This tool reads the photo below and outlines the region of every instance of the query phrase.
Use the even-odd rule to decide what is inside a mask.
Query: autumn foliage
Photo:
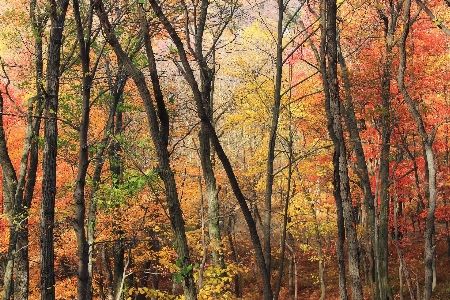
[[[19,291],[25,289],[29,299],[39,299],[47,289],[54,299],[342,299],[374,299],[391,294],[396,299],[448,299],[450,280],[446,273],[450,258],[450,94],[449,9],[447,1],[337,1],[336,34],[336,81],[330,80],[330,30],[326,18],[333,1],[254,1],[250,0],[178,1],[25,0],[16,2],[0,1],[0,152],[1,182],[0,280],[3,300],[21,298]],[[48,124],[54,119],[57,129],[53,224],[42,225],[48,177]],[[42,234],[51,227],[52,231],[54,286],[44,288]],[[353,224],[346,219],[344,236],[340,236],[339,204],[349,200]],[[59,50],[57,88],[53,90],[49,67],[58,61],[49,55],[52,43]],[[348,225],[356,232],[357,270],[349,270],[351,238]],[[338,118],[330,118],[329,95],[333,81],[337,88]],[[338,153],[332,132],[341,123],[345,153]],[[65,17],[60,43],[54,40],[56,16]],[[339,199],[344,176],[342,167],[348,172],[348,199]],[[352,272],[359,274],[363,297],[352,294],[357,284]],[[344,243],[345,261],[339,262],[339,242]],[[336,166],[345,156],[346,166]]]

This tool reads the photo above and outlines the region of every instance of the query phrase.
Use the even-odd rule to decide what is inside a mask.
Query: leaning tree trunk
[[[240,188],[230,162],[226,154],[223,149],[216,132],[204,108],[201,95],[198,84],[193,71],[191,67],[183,44],[175,29],[162,11],[158,3],[154,0],[149,1],[156,15],[170,36],[177,49],[181,64],[184,69],[186,79],[192,90],[197,109],[197,113],[201,121],[207,129],[218,157],[221,161],[236,198],[241,208],[249,230],[251,239],[255,252],[256,261],[261,273],[263,296],[263,300],[272,300],[273,296],[270,280],[270,275],[267,269],[260,240],[257,232],[256,225],[244,196]]]
[[[141,7],[139,7],[140,12],[141,24],[143,30],[144,40],[150,72],[150,78],[152,83],[155,99],[153,100],[147,85],[146,80],[142,72],[136,67],[128,56],[124,51],[114,33],[103,4],[102,0],[94,0],[94,7],[101,22],[107,42],[111,45],[118,58],[123,64],[125,69],[131,76],[144,103],[150,130],[150,134],[156,149],[158,160],[158,172],[164,183],[167,203],[169,212],[169,217],[174,236],[174,242],[176,246],[180,268],[186,272],[182,278],[182,282],[184,290],[184,295],[187,300],[193,300],[197,298],[196,288],[194,280],[185,230],[185,224],[180,205],[174,174],[170,166],[168,146],[169,124],[169,118],[160,86],[156,67],[156,63],[149,35],[147,21]],[[156,109],[152,101],[156,102],[157,109]]]

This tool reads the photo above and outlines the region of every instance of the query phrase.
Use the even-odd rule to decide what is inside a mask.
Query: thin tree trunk
[[[206,244],[205,239],[205,230],[204,209],[204,201],[202,183],[201,177],[199,175],[200,201],[200,206],[201,228],[201,242],[203,254],[202,256],[202,260],[200,264],[200,268],[198,278],[198,287],[200,291],[203,287],[203,272],[205,268],[205,267],[207,252]]]
[[[395,241],[395,245],[399,260],[399,268],[400,294],[400,298],[403,299],[403,288],[402,273],[404,273],[410,296],[412,300],[417,300],[413,290],[413,285],[409,273],[406,263],[403,256],[403,252],[399,245],[398,234],[398,223],[397,214],[398,216],[397,207],[397,192],[396,179],[394,174],[393,179],[393,184],[394,194],[393,198],[394,212],[394,227]]]
[[[263,227],[264,239],[264,256],[267,270],[270,277],[271,269],[271,223],[272,201],[274,174],[275,146],[279,119],[281,100],[281,86],[282,78],[283,56],[283,20],[285,7],[283,1],[284,0],[278,0],[278,9],[276,51],[275,81],[272,110],[272,115],[268,148],[266,172],[265,201],[265,206]]]
[[[274,300],[278,299],[280,291],[284,268],[285,252],[286,245],[287,227],[289,216],[288,218],[289,208],[289,204],[291,196],[291,190],[293,159],[294,159],[293,154],[293,141],[292,122],[290,122],[289,126],[289,130],[288,151],[289,151],[288,158],[288,169],[287,190],[285,200],[284,210],[283,215],[283,223],[281,243],[280,265],[279,267],[277,283],[274,296]],[[289,116],[290,120],[292,120],[292,114],[290,109],[289,111]]]
[[[7,258],[7,262],[3,279],[4,283],[2,299],[10,299],[14,289],[14,298],[19,299],[28,299],[29,273],[28,250],[28,211],[31,206],[36,179],[36,174],[38,163],[38,148],[36,138],[39,134],[40,128],[40,117],[43,111],[41,81],[43,75],[42,42],[41,36],[44,19],[41,15],[36,15],[36,1],[30,1],[30,16],[33,27],[36,31],[35,43],[36,95],[28,100],[28,107],[26,131],[21,160],[19,169],[18,178],[11,162],[6,144],[5,134],[3,128],[3,115],[1,115],[0,124],[0,165],[2,166],[3,184],[3,198],[10,227],[10,235]],[[3,94],[8,95],[8,91],[2,92],[0,94],[1,99],[0,108],[3,112]],[[38,117],[33,119],[33,115]],[[13,274],[15,278],[13,281]]]
[[[228,219],[227,232],[228,239],[231,252],[231,256],[234,263],[238,263],[238,259],[234,243],[233,235],[232,233],[234,230],[234,215],[230,215]],[[234,285],[234,292],[236,297],[241,298],[242,296],[241,282],[239,274],[235,274],[233,279]]]
[[[219,209],[218,192],[213,166],[213,158],[214,154],[211,150],[211,139],[208,131],[204,124],[200,124],[199,140],[200,146],[200,158],[206,189],[206,195],[208,202],[208,232],[210,240],[212,264],[224,269],[225,265],[222,248],[222,240],[220,232],[219,219]],[[203,106],[214,127],[213,104],[213,99],[215,71],[215,47],[211,49],[213,58],[212,67],[209,66],[206,58],[203,52],[203,41],[207,15],[210,1],[206,0],[201,0],[199,15],[195,24],[194,35],[194,47],[195,57],[200,67],[200,85],[202,101]],[[189,32],[189,18],[188,14],[189,10],[184,0],[180,2],[184,5],[186,16],[186,31]]]
[[[121,299],[123,287],[125,271],[126,270],[125,265],[125,257],[124,238],[121,234],[116,241],[113,247],[113,261],[114,268],[113,277],[113,287],[114,299],[117,300]]]
[[[23,171],[19,176],[26,176],[25,189],[23,196],[19,205],[21,220],[21,225],[17,233],[17,238],[15,264],[14,299],[20,299],[27,300],[29,292],[29,261],[28,257],[29,233],[28,226],[29,222],[28,217],[28,212],[31,207],[36,180],[36,176],[39,158],[38,157],[39,149],[37,139],[39,135],[43,105],[42,90],[41,81],[43,77],[43,53],[42,32],[46,17],[37,13],[37,2],[34,0],[30,2],[30,17],[35,34],[35,73],[36,97],[29,100],[28,108],[27,131],[31,133],[27,138],[24,144],[24,150],[23,157],[28,156],[27,160],[23,159],[22,163],[25,167],[28,159],[28,170],[22,166]],[[16,197],[22,195],[22,193],[16,193]],[[18,182],[23,182],[20,178]],[[33,115],[38,117],[32,117]]]
[[[326,291],[324,277],[324,259],[322,251],[321,234],[320,236],[319,225],[317,218],[316,210],[315,209],[314,204],[312,204],[311,207],[313,217],[314,221],[314,226],[315,236],[317,244],[318,250],[318,254],[319,274],[319,278],[321,289],[321,293],[320,300],[324,300],[326,295]]]
[[[333,195],[336,203],[337,225],[337,235],[336,252],[338,264],[339,276],[339,292],[341,300],[348,300],[347,292],[346,273],[344,250],[345,234],[343,211],[341,194],[340,190],[339,161],[339,155],[336,147],[337,140],[334,133],[332,118],[330,110],[330,94],[329,85],[332,84],[328,81],[326,57],[327,39],[328,22],[327,24],[328,12],[326,6],[328,5],[326,0],[323,0],[320,14],[322,29],[320,49],[320,54],[312,43],[310,43],[315,51],[320,68],[325,96],[325,104],[328,121],[328,129],[329,133],[332,138],[335,145],[335,149],[333,155]]]
[[[109,88],[111,96],[113,100],[110,106],[109,114],[104,131],[103,129],[104,134],[98,148],[95,158],[95,165],[92,180],[92,186],[90,195],[90,199],[88,211],[87,232],[87,236],[89,248],[88,255],[89,255],[88,264],[88,290],[92,292],[93,265],[94,245],[96,224],[97,202],[96,194],[99,188],[101,178],[101,174],[105,160],[105,156],[106,148],[111,138],[111,136],[114,131],[114,119],[119,103],[123,100],[122,97],[127,77],[119,64],[119,69],[115,83],[112,85],[112,80]],[[109,72],[108,66],[106,71]]]
[[[346,103],[342,107],[344,110],[344,119],[350,135],[350,139],[354,148],[356,156],[356,161],[358,168],[358,172],[356,172],[360,180],[360,185],[363,191],[365,210],[367,214],[367,218],[365,224],[367,228],[368,238],[367,252],[370,262],[369,279],[371,287],[375,280],[374,253],[374,236],[376,228],[374,218],[375,220],[374,196],[372,192],[366,159],[361,140],[359,127],[358,128],[351,90],[351,84],[345,59],[340,46],[339,32],[337,32],[337,43],[339,64],[342,71],[342,80],[344,84],[345,97]]]
[[[410,11],[411,1],[407,0],[404,4],[404,14],[403,31],[401,37],[399,46],[400,60],[397,79],[399,88],[411,114],[417,123],[419,133],[421,136],[424,149],[427,170],[428,172],[428,188],[429,194],[427,215],[425,232],[424,236],[425,240],[424,262],[425,266],[424,300],[431,299],[433,289],[435,285],[435,278],[433,270],[433,265],[435,258],[435,219],[434,215],[436,207],[436,171],[434,159],[433,147],[436,131],[436,127],[432,128],[430,134],[427,133],[425,123],[417,107],[407,90],[404,79],[405,78],[406,64],[407,59],[406,54],[406,43],[410,27]]]
[[[298,299],[298,279],[297,281],[298,276],[297,269],[297,265],[296,261],[295,254],[293,247],[288,244],[286,244],[286,246],[289,250],[291,253],[292,258],[293,262],[293,299],[296,300]]]
[[[261,273],[263,296],[263,300],[272,300],[273,296],[270,280],[270,275],[267,269],[261,244],[257,231],[255,222],[250,211],[245,198],[238,183],[232,166],[226,154],[223,149],[216,132],[204,108],[201,93],[199,89],[197,80],[191,67],[183,44],[175,29],[162,11],[158,3],[154,0],[149,0],[153,10],[160,21],[169,34],[177,49],[180,60],[185,73],[185,77],[192,90],[194,99],[196,103],[197,111],[200,120],[206,127],[210,135],[211,140],[218,157],[221,161],[236,198],[241,208],[249,230],[251,239],[255,252],[256,261]]]
[[[142,7],[139,7],[142,27],[143,28],[144,40],[150,72],[150,78],[152,82],[153,90],[157,107],[157,112],[143,73],[135,67],[128,56],[123,50],[113,31],[103,4],[102,0],[94,0],[94,7],[102,24],[106,39],[113,49],[119,60],[123,63],[125,68],[132,78],[144,103],[145,108],[150,129],[150,134],[156,149],[158,160],[158,172],[164,183],[169,213],[169,217],[174,235],[174,240],[181,268],[185,270],[192,266],[190,259],[185,230],[185,223],[182,214],[174,174],[170,166],[168,148],[169,118],[160,86],[156,67],[156,63],[151,45],[147,22]],[[192,272],[189,272],[184,275],[182,280],[184,291],[184,295],[187,300],[192,300],[196,299],[196,288]]]
[[[80,14],[80,9],[78,0],[73,0],[73,10],[76,24],[79,49],[79,56],[81,61],[82,79],[82,111],[81,120],[79,128],[79,141],[78,170],[74,192],[75,210],[75,215],[73,221],[73,226],[77,240],[78,267],[77,272],[77,299],[82,300],[86,300],[91,299],[91,284],[88,270],[89,262],[89,246],[85,231],[86,208],[85,191],[87,170],[89,165],[88,142],[88,133],[90,117],[90,103],[91,87],[95,71],[95,67],[91,69],[90,62],[90,39],[92,20],[92,2],[91,0],[89,14],[86,28],[83,26]],[[86,40],[84,30],[86,30]]]
[[[110,260],[108,255],[108,251],[106,247],[106,244],[105,244],[101,246],[100,251],[100,257],[102,273],[103,273],[105,280],[106,291],[107,299],[110,300],[114,300],[113,276],[110,265]]]

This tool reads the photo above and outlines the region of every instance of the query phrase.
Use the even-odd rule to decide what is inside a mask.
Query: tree
[[[359,269],[357,249],[358,245],[356,231],[356,224],[354,219],[350,191],[348,171],[347,166],[346,149],[341,118],[341,106],[340,101],[337,68],[338,59],[337,52],[337,40],[336,17],[337,7],[335,1],[325,1],[322,16],[323,30],[321,44],[321,71],[323,80],[325,95],[325,104],[328,121],[328,130],[334,145],[334,154],[333,158],[334,174],[333,185],[334,183],[334,195],[336,203],[338,216],[339,243],[337,251],[342,253],[343,249],[343,229],[344,223],[347,238],[349,269],[352,292],[352,299],[363,299],[363,295]],[[341,299],[347,299],[346,295],[345,286],[340,286],[341,295]],[[339,269],[343,269],[342,261]]]
[[[151,0],[150,3],[154,11],[175,45],[185,73],[186,79],[191,88],[197,109],[197,113],[202,123],[206,126],[216,152],[226,172],[234,193],[244,215],[249,230],[257,261],[263,283],[263,297],[268,300],[272,298],[272,291],[270,283],[270,276],[267,269],[260,241],[257,232],[255,223],[238,183],[232,167],[229,160],[222,147],[215,130],[206,112],[202,99],[200,90],[192,69],[190,65],[182,42],[176,31],[167,18],[156,1]]]
[[[50,35],[47,54],[46,86],[44,92],[45,105],[44,138],[44,154],[42,167],[43,171],[41,213],[40,222],[41,268],[41,299],[55,299],[54,247],[53,242],[54,213],[55,205],[56,183],[56,167],[58,130],[57,121],[60,68],[60,56],[62,40],[62,36],[69,0],[60,0],[62,1],[49,0]]]
[[[158,173],[164,182],[167,202],[169,210],[171,224],[174,236],[179,262],[182,270],[184,270],[182,281],[186,299],[196,299],[196,289],[193,278],[192,271],[192,264],[190,263],[189,250],[185,234],[184,221],[180,207],[174,174],[171,169],[169,159],[169,152],[167,148],[169,131],[169,119],[160,85],[156,67],[156,63],[148,29],[147,21],[145,16],[141,11],[141,25],[143,29],[145,49],[147,56],[155,99],[158,111],[156,111],[151,95],[142,72],[135,66],[120,45],[113,31],[102,1],[94,1],[94,6],[103,28],[107,40],[135,83],[141,97],[144,102],[150,129],[150,134],[157,152],[158,160]]]
[[[425,242],[425,251],[424,255],[425,271],[425,283],[423,299],[431,299],[432,292],[436,285],[435,270],[433,267],[436,256],[435,243],[435,216],[437,191],[436,186],[436,175],[435,158],[433,149],[433,145],[436,134],[437,126],[432,126],[430,132],[427,133],[425,122],[417,107],[407,90],[405,82],[405,75],[407,59],[406,52],[406,44],[411,24],[410,11],[411,1],[407,0],[404,4],[403,30],[400,39],[399,47],[400,60],[397,79],[399,88],[411,114],[416,121],[419,133],[422,139],[427,170],[428,190],[429,195],[428,200],[428,206],[425,232],[424,236]]]

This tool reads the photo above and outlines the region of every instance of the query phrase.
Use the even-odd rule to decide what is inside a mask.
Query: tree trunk
[[[264,255],[266,266],[270,277],[271,269],[271,224],[272,200],[274,176],[274,171],[275,149],[281,102],[281,86],[282,78],[283,56],[283,20],[285,7],[283,0],[278,0],[278,9],[276,51],[275,81],[272,110],[272,115],[268,148],[266,172],[266,177],[264,215],[263,227],[264,239]]]
[[[390,104],[391,100],[391,80],[392,76],[391,72],[393,57],[394,36],[398,15],[391,2],[390,4],[391,20],[379,9],[379,14],[384,24],[385,42],[385,57],[383,62],[381,80],[381,114],[379,118],[381,125],[381,146],[380,165],[379,169],[380,175],[380,208],[378,242],[379,275],[380,281],[378,284],[378,292],[381,299],[393,299],[393,293],[389,282],[388,261],[388,253],[389,207],[390,202],[389,187],[390,183],[389,180],[390,170],[389,166],[390,144],[392,128],[391,114],[390,113],[391,108]]]
[[[91,69],[90,62],[90,36],[92,21],[92,5],[89,6],[90,10],[88,13],[88,22],[86,28],[83,26],[80,14],[80,9],[78,0],[73,0],[73,10],[75,18],[79,51],[79,56],[81,61],[82,79],[82,111],[81,120],[79,128],[79,141],[78,170],[74,192],[75,214],[73,221],[73,226],[77,240],[78,267],[77,272],[77,300],[86,300],[91,299],[91,284],[88,270],[89,262],[89,246],[85,231],[86,208],[85,191],[87,170],[89,165],[88,144],[88,135],[90,116],[90,101],[92,80],[95,75],[95,67]],[[85,30],[87,31],[85,40]]]
[[[292,177],[293,169],[292,171],[294,157],[293,152],[293,143],[292,120],[292,114],[289,108],[289,116],[290,120],[289,129],[288,152],[289,150],[288,159],[288,171],[287,188],[284,206],[283,217],[283,223],[282,232],[281,245],[280,264],[278,274],[277,284],[275,289],[274,300],[278,299],[281,287],[282,280],[284,269],[284,265],[287,233],[287,226],[289,218],[289,205],[291,198],[291,187]]]
[[[65,18],[69,0],[61,0],[57,5],[55,1],[49,1],[51,26],[50,24],[50,34],[48,50],[47,69],[46,82],[44,136],[44,147],[43,160],[42,201],[40,215],[40,274],[41,278],[40,287],[42,300],[50,300],[55,299],[54,247],[53,242],[54,211],[55,207],[56,183],[56,172],[57,138],[58,133],[57,126],[58,98],[59,88],[60,66],[60,55]]]
[[[349,272],[352,291],[352,299],[357,300],[362,300],[363,296],[358,259],[358,245],[356,229],[356,224],[353,213],[347,165],[346,149],[341,120],[339,89],[337,73],[337,42],[336,19],[337,6],[335,1],[325,1],[325,23],[326,27],[322,36],[321,51],[322,64],[321,68],[324,86],[325,96],[325,104],[328,121],[328,130],[334,145],[335,150],[333,162],[335,173],[333,184],[335,188],[335,197],[338,214],[338,226],[339,228],[340,207],[342,204],[342,211],[347,238],[348,258]],[[341,298],[346,300],[345,290],[341,287]],[[340,242],[343,242],[343,238],[340,233]]]
[[[117,300],[121,299],[123,287],[124,276],[125,268],[125,263],[124,261],[125,257],[124,238],[121,234],[116,241],[113,247],[113,262],[114,266],[113,279],[113,283],[114,299]]]
[[[410,27],[410,11],[411,1],[407,0],[404,4],[404,15],[403,30],[400,41],[400,60],[397,79],[399,88],[411,114],[417,123],[419,133],[421,136],[424,149],[426,164],[428,175],[428,190],[429,194],[427,215],[425,233],[424,232],[425,244],[424,256],[425,274],[424,300],[431,299],[433,289],[435,285],[435,278],[433,270],[433,266],[435,258],[435,219],[434,215],[436,207],[436,169],[434,159],[433,147],[436,131],[436,127],[432,127],[431,132],[427,133],[425,123],[416,105],[407,90],[405,83],[406,59],[406,43]]]
[[[314,204],[312,204],[311,207],[311,212],[313,216],[314,222],[314,227],[315,237],[318,249],[318,254],[317,259],[318,257],[319,271],[319,278],[321,289],[321,293],[320,300],[324,300],[326,295],[326,291],[324,277],[324,259],[322,251],[322,247],[321,236],[319,229],[319,224],[317,218],[317,216]]]
[[[102,273],[103,273],[105,280],[104,284],[106,287],[106,296],[108,300],[114,300],[113,276],[113,274],[110,265],[110,260],[108,254],[108,250],[106,246],[106,244],[105,244],[101,246],[100,251],[100,257]]]
[[[204,108],[201,94],[199,87],[182,42],[176,31],[161,9],[158,3],[154,0],[149,0],[153,10],[160,21],[169,34],[177,49],[180,60],[185,73],[185,77],[192,90],[194,99],[196,103],[197,111],[199,118],[207,129],[218,157],[221,161],[236,198],[241,208],[249,230],[251,239],[255,252],[256,261],[261,274],[263,293],[263,299],[268,300],[272,300],[273,296],[270,280],[270,275],[267,269],[261,244],[257,231],[255,222],[250,211],[245,198],[238,183],[232,166],[226,154],[223,149],[216,132]]]
[[[36,1],[30,1],[30,16],[35,34],[35,61],[36,75],[35,79],[36,87],[36,96],[28,99],[27,125],[18,178],[11,162],[6,145],[6,140],[3,128],[3,115],[1,116],[0,125],[0,150],[2,153],[0,156],[0,165],[2,166],[3,184],[3,196],[10,227],[10,238],[7,257],[7,262],[3,279],[4,285],[2,299],[10,299],[14,290],[14,299],[28,299],[29,290],[28,231],[28,210],[30,209],[36,180],[36,175],[38,163],[38,147],[36,139],[39,134],[40,128],[40,124],[43,107],[41,83],[43,71],[42,31],[44,19],[41,15],[36,15]],[[0,109],[3,111],[3,95],[0,95],[1,99]],[[14,274],[15,280],[12,280]]]
[[[202,123],[199,135],[200,147],[200,157],[206,188],[206,193],[208,201],[208,231],[210,240],[211,248],[212,264],[223,269],[225,268],[225,264],[221,249],[222,245],[219,223],[219,214],[218,191],[211,161],[211,155],[210,138],[207,130]],[[212,120],[212,110],[209,114]],[[208,103],[203,102],[209,107]]]
[[[92,180],[92,186],[90,194],[90,200],[88,212],[87,231],[87,236],[89,248],[88,255],[89,255],[88,262],[88,290],[92,292],[93,264],[94,247],[97,206],[97,201],[96,194],[99,188],[101,174],[105,160],[105,154],[107,146],[110,143],[111,137],[114,131],[115,119],[117,108],[120,102],[123,101],[122,97],[127,79],[127,77],[124,72],[121,65],[119,63],[119,70],[114,83],[110,80],[110,84],[109,88],[110,94],[113,100],[110,106],[108,118],[104,130],[103,129],[104,134],[98,148],[95,158],[95,165]],[[108,63],[107,65],[107,72],[109,77],[113,76],[109,72]]]
[[[233,238],[234,226],[234,220],[235,216],[231,214],[228,218],[227,231],[227,235],[231,252],[232,261],[235,263],[238,263],[238,258],[235,247]],[[242,296],[241,282],[239,274],[235,274],[233,279],[234,285],[234,293],[236,297],[241,298]]]
[[[367,217],[365,224],[367,229],[368,237],[367,253],[369,256],[369,261],[371,261],[369,273],[371,286],[375,281],[374,254],[373,244],[375,246],[374,235],[376,229],[375,224],[375,219],[374,196],[372,192],[366,159],[361,140],[360,133],[360,129],[358,128],[351,90],[351,84],[349,76],[349,72],[347,68],[345,59],[340,46],[339,32],[337,32],[337,43],[339,64],[342,71],[342,79],[344,86],[346,103],[342,107],[344,110],[343,114],[346,125],[350,135],[351,142],[355,151],[356,159],[358,170],[356,173],[359,177],[364,197],[364,204]]]
[[[143,73],[134,66],[131,60],[123,50],[113,31],[104,7],[102,0],[94,0],[94,7],[101,22],[107,41],[111,46],[116,54],[119,60],[123,63],[125,68],[132,78],[144,103],[145,108],[150,129],[150,134],[156,149],[158,160],[158,172],[164,183],[165,188],[167,205],[169,210],[169,217],[174,236],[174,245],[175,243],[181,269],[186,270],[192,267],[190,259],[185,230],[185,225],[180,205],[174,174],[170,166],[168,149],[169,119],[162,94],[156,69],[156,62],[150,40],[147,22],[140,6],[141,24],[143,28],[144,40],[150,72],[150,76],[152,83],[156,104],[158,109],[156,110]],[[185,298],[188,300],[192,300],[196,299],[196,288],[192,272],[188,272],[183,277],[182,281],[183,285]]]
[[[221,250],[222,246],[222,241],[219,224],[219,212],[218,191],[212,162],[214,154],[211,150],[211,138],[204,124],[200,124],[199,140],[200,146],[200,159],[206,187],[206,194],[208,201],[208,230],[211,247],[212,264],[223,269],[225,268],[224,258]],[[195,25],[194,36],[195,34],[194,47],[195,57],[201,69],[200,76],[200,87],[203,106],[214,127],[213,105],[215,69],[215,50],[214,45],[211,50],[213,59],[211,68],[208,64],[207,59],[203,53],[203,37],[206,24],[206,20],[208,12],[209,0],[201,0],[199,16]],[[188,14],[188,7],[185,5],[186,14]]]

